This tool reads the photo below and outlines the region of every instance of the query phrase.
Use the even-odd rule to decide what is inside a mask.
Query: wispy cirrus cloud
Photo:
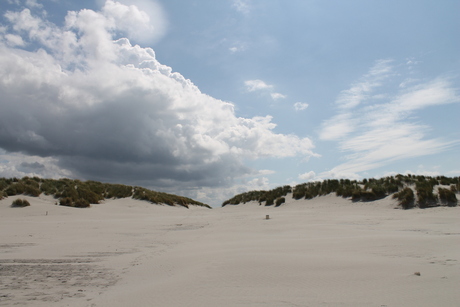
[[[345,155],[345,162],[320,175],[324,177],[354,177],[356,173],[363,172],[390,164],[394,161],[439,153],[446,150],[460,141],[427,137],[431,129],[429,125],[421,123],[416,114],[426,108],[433,107],[460,102],[460,97],[456,89],[448,78],[441,77],[433,80],[422,82],[412,79],[402,87],[398,86],[392,96],[383,95],[379,88],[389,89],[386,80],[393,76],[395,69],[391,60],[378,61],[363,78],[360,82],[353,84],[351,88],[341,93],[336,102],[337,114],[323,122],[319,135],[322,140],[337,141],[338,147]],[[385,98],[372,99],[379,95]]]
[[[336,101],[336,105],[341,109],[350,109],[356,107],[368,99],[373,91],[378,87],[382,85],[382,81],[389,77],[392,72],[393,67],[391,66],[392,60],[387,59],[377,61],[373,67],[369,71],[359,82],[353,84],[351,88],[346,90],[342,91]]]
[[[354,121],[356,121],[351,113],[342,113],[336,115],[322,123],[322,127],[319,134],[320,139],[325,140],[338,140],[346,136],[355,130],[356,128]]]

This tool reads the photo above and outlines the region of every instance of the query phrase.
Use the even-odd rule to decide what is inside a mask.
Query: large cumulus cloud
[[[244,160],[265,157],[290,157],[299,155],[312,156],[313,143],[307,138],[275,133],[271,117],[242,118],[235,115],[233,105],[204,94],[189,80],[156,60],[154,50],[132,45],[128,39],[138,25],[144,25],[148,20],[145,13],[134,7],[107,0],[101,11],[84,10],[68,13],[62,28],[26,10],[15,12],[7,12],[5,18],[8,22],[3,25],[0,32],[0,148],[16,155],[52,158],[53,163],[81,178],[112,181],[141,182],[153,186],[211,187],[227,185],[236,177],[254,172],[244,164]],[[38,165],[26,160],[21,165],[30,169]]]

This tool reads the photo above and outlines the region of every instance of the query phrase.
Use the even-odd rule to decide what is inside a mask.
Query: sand
[[[38,198],[26,197],[32,206],[24,208],[10,208],[14,196],[0,201],[0,306],[207,306],[418,306],[460,306],[460,207],[402,210],[394,209],[396,203],[390,198],[370,203],[356,203],[330,195],[307,201],[294,201],[288,198],[286,204],[278,208],[260,206],[254,203],[213,209],[160,206],[130,199],[109,200],[86,210],[57,206],[52,198],[42,196]]]

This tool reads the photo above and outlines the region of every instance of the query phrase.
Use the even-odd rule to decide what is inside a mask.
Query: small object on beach
[[[48,211],[46,211],[46,217],[48,215]]]
[[[414,275],[421,276],[421,273],[419,272],[415,272]]]
[[[269,215],[266,215],[266,220],[268,220],[269,219]]]

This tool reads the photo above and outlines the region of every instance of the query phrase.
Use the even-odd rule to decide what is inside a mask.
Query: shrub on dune
[[[26,185],[24,190],[24,194],[27,195],[35,197],[38,197],[41,193],[41,192],[38,187],[37,187],[30,185]]]
[[[399,200],[399,205],[404,209],[409,209],[414,207],[415,201],[415,196],[413,190],[410,188],[406,187],[401,191],[397,193],[395,193],[392,197]]]
[[[19,195],[24,193],[25,189],[24,185],[20,183],[15,183],[8,186],[8,187],[5,191],[9,197],[10,196]]]
[[[55,194],[55,197],[58,198],[69,198],[73,200],[74,200],[78,199],[78,195],[77,191],[73,185],[68,185],[61,191]]]
[[[424,180],[416,183],[417,201],[420,208],[426,208],[431,206],[435,206],[437,203],[437,197],[438,196],[433,193],[433,189],[434,185],[433,182]]]
[[[275,202],[275,206],[278,207],[282,204],[285,203],[285,199],[284,197],[280,197],[278,198],[277,198]]]
[[[44,179],[41,184],[40,186],[40,190],[46,195],[55,195],[57,194],[70,184],[70,180],[66,179],[52,180],[54,179]]]
[[[77,190],[78,198],[79,199],[83,199],[92,204],[98,204],[99,202],[100,201],[104,199],[103,196],[92,191],[85,186],[79,186]]]
[[[74,200],[73,199],[69,197],[64,197],[66,198],[61,198],[59,203],[61,206],[65,206],[79,208],[85,208],[90,207],[90,203],[86,200],[81,198]]]
[[[451,178],[443,176],[439,176],[437,177],[436,178],[440,185],[444,185],[451,186],[449,185],[454,184],[458,183],[458,177]]]
[[[133,194],[133,187],[119,184],[106,184],[105,189],[105,197],[108,198],[122,198],[131,197]]]
[[[62,206],[72,206],[73,200],[71,198],[67,197],[63,198],[62,197],[59,201],[59,204]]]
[[[78,186],[79,190],[80,188],[84,188],[94,193],[95,194],[99,195],[103,198],[102,196],[105,194],[106,188],[104,184],[100,182],[92,181],[87,181],[83,182],[79,182]]]
[[[439,188],[438,190],[439,196],[441,203],[445,204],[449,206],[456,206],[458,201],[456,195],[452,190],[443,188]]]
[[[90,207],[90,202],[87,200],[83,198],[81,198],[77,199],[74,203],[73,201],[73,207],[81,208],[85,208]]]
[[[358,188],[353,188],[352,193],[351,191],[351,195],[352,201],[359,201],[361,199],[363,191],[362,192],[361,188],[357,187]]]
[[[270,206],[274,205],[274,199],[270,197],[271,198],[267,198],[265,204],[265,206]]]
[[[377,200],[383,198],[387,196],[385,187],[384,186],[373,183],[371,187],[363,189],[364,190],[356,189],[352,194],[352,199],[355,201],[359,200],[366,201],[372,201]]]
[[[11,207],[25,207],[30,206],[30,203],[25,199],[17,199],[13,201]]]
[[[7,188],[10,184],[11,183],[8,183],[6,179],[2,178],[0,180],[0,191],[2,191]]]

